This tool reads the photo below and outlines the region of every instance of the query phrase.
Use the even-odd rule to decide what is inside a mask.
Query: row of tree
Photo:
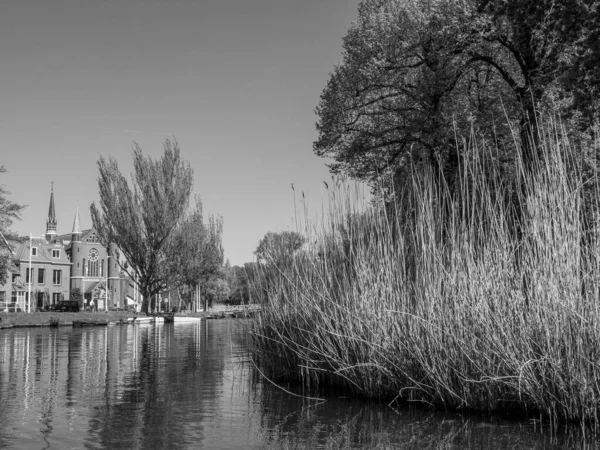
[[[193,180],[193,169],[181,157],[177,141],[165,140],[163,157],[156,161],[144,155],[137,144],[133,152],[134,171],[131,185],[121,172],[116,158],[102,158],[98,160],[100,205],[91,204],[91,214],[94,227],[107,242],[115,242],[127,261],[121,268],[137,283],[144,300],[141,310],[148,312],[152,297],[167,290],[177,294],[177,308],[188,307],[203,297],[205,305],[220,302],[235,304],[251,304],[258,276],[265,271],[257,271],[257,264],[272,268],[288,263],[293,253],[303,245],[305,239],[295,232],[267,233],[259,243],[256,251],[257,263],[246,263],[243,267],[233,266],[224,261],[222,242],[223,221],[221,217],[211,216],[205,219],[201,200],[198,196],[190,209],[189,204]]]
[[[106,243],[115,243],[125,259],[117,258],[122,264],[121,268],[137,284],[144,299],[142,310],[148,313],[152,297],[167,291],[174,293],[177,308],[188,308],[201,297],[209,304],[219,302],[239,305],[252,303],[259,270],[258,264],[271,268],[288,262],[292,254],[304,244],[304,238],[293,232],[267,233],[259,243],[255,253],[258,261],[232,267],[224,258],[222,243],[223,219],[217,216],[204,217],[202,201],[198,196],[190,207],[190,202],[193,180],[193,171],[189,164],[181,158],[179,146],[175,140],[165,140],[163,157],[157,160],[144,155],[140,147],[135,144],[133,153],[134,171],[130,181],[121,173],[117,159],[101,157],[98,162],[100,204],[91,204],[91,214],[94,227]],[[18,235],[10,230],[13,221],[19,219],[23,206],[10,201],[4,186],[0,184],[0,284],[5,283],[7,271],[14,255],[13,250],[19,243]],[[72,297],[81,299],[81,292],[77,289],[70,293]],[[6,171],[0,167],[0,175]]]
[[[121,267],[137,284],[143,297],[142,311],[148,312],[151,297],[168,290],[177,293],[179,309],[198,300],[199,287],[216,289],[224,278],[222,238],[223,223],[220,217],[211,216],[205,221],[201,200],[198,196],[190,208],[190,199],[193,183],[193,169],[181,156],[177,141],[167,139],[163,145],[164,151],[162,158],[155,160],[143,154],[139,146],[135,145],[133,153],[134,171],[131,178],[131,185],[121,172],[116,159],[101,157],[98,162],[99,174],[98,182],[100,198],[99,206],[93,203],[90,209],[94,227],[105,240],[116,244],[127,260]]]

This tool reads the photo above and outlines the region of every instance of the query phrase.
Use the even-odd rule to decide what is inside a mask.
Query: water
[[[285,391],[298,391],[292,386],[276,387],[262,378],[252,363],[247,352],[247,321],[224,319],[191,324],[133,325],[86,328],[26,328],[0,331],[0,448],[31,449],[193,449],[197,448],[218,449],[400,448],[411,449],[535,449],[594,448],[596,443],[584,440],[577,428],[553,434],[538,423],[492,418],[480,418],[454,413],[435,413],[421,409],[394,410],[383,404],[362,401],[330,393],[322,403],[295,396]]]

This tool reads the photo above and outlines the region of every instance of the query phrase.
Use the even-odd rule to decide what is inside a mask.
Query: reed
[[[597,425],[600,401],[600,270],[600,183],[594,170],[599,139],[575,147],[557,122],[549,121],[539,126],[538,159],[529,173],[517,161],[508,167],[498,160],[496,149],[473,138],[465,143],[458,181],[451,187],[427,166],[413,166],[404,188],[386,208],[369,203],[360,191],[343,184],[331,188],[328,206],[319,221],[304,221],[302,230],[310,245],[281,266],[264,265],[256,291],[264,307],[252,326],[253,353],[270,377],[298,379],[309,387],[339,385],[351,388],[356,394],[398,401],[416,401],[437,407],[481,411],[521,410],[546,417],[553,423],[572,421]]]

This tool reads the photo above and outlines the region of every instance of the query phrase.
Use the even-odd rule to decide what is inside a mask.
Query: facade
[[[100,310],[126,307],[139,302],[131,281],[118,263],[119,251],[115,244],[104,245],[94,229],[81,230],[78,208],[76,212],[71,233],[58,235],[53,192],[51,192],[46,232],[43,237],[25,238],[13,254],[13,261],[5,284],[0,286],[0,311],[7,311],[11,312],[48,310],[62,300],[68,300],[77,289],[82,295],[82,309],[89,306],[92,299],[96,308]]]

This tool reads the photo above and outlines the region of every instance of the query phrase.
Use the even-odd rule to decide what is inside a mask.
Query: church
[[[51,190],[45,236],[21,238],[21,242],[13,252],[13,260],[7,275],[5,284],[0,286],[0,311],[17,312],[28,312],[49,310],[61,300],[69,300],[73,296],[80,298],[82,310],[90,307],[92,300],[96,310],[123,309],[141,304],[140,297],[132,281],[122,268],[127,268],[127,264],[114,243],[105,244],[94,229],[82,230],[80,226],[79,209],[76,210],[71,233],[57,235],[57,220],[55,210],[53,189]]]

